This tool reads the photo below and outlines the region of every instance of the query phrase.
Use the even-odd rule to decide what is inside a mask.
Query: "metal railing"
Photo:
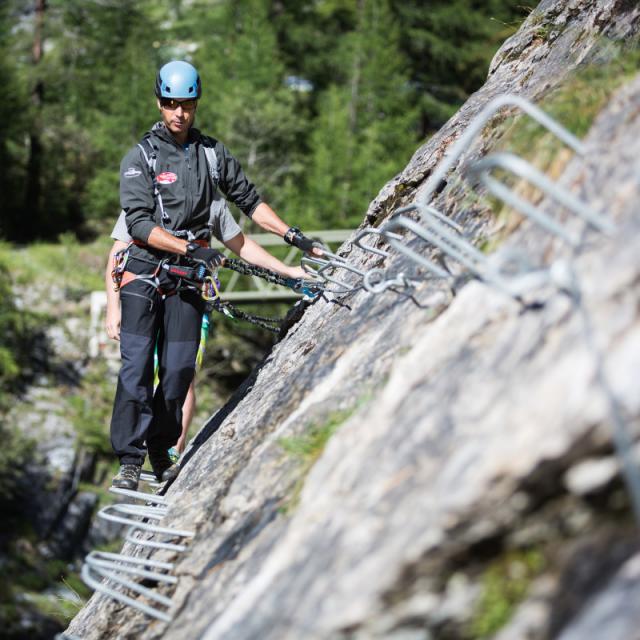
[[[172,562],[160,561],[140,556],[94,550],[87,555],[81,571],[82,580],[97,592],[117,601],[134,608],[151,617],[167,622],[171,620],[170,609],[172,602],[169,597],[135,580],[139,578],[160,585],[174,586],[178,579],[170,574],[174,567]],[[129,502],[108,505],[99,510],[97,516],[105,520],[128,526],[125,539],[133,553],[152,552],[156,550],[170,551],[175,554],[185,552],[186,545],[177,543],[174,539],[194,537],[194,532],[158,525],[169,510],[167,498],[161,495],[112,487],[110,491],[129,500]],[[143,472],[139,479],[154,488],[162,487],[151,473]],[[152,604],[139,601],[135,596],[142,596]],[[174,541],[159,540],[163,536]]]
[[[502,108],[509,107],[519,109],[580,155],[586,152],[583,143],[538,107],[520,96],[505,95],[492,99],[470,123],[460,137],[441,158],[413,204],[396,210],[380,228],[369,227],[357,232],[352,244],[363,251],[385,258],[391,258],[392,251],[363,242],[366,237],[373,235],[427,273],[430,278],[442,280],[452,287],[456,277],[441,258],[443,256],[456,262],[469,274],[515,297],[523,295],[523,284],[539,284],[546,276],[539,271],[533,279],[530,268],[509,276],[500,270],[500,261],[492,260],[464,237],[463,228],[440,211],[429,201],[447,175],[465,154],[484,127]],[[496,197],[575,248],[581,241],[562,224],[521,196],[490,173],[498,167],[529,182],[556,203],[578,216],[594,229],[606,233],[613,233],[614,225],[566,189],[551,180],[524,159],[510,153],[497,153],[472,162],[458,173],[462,180],[471,180],[483,185]],[[400,286],[407,288],[415,286],[417,277],[401,273],[386,273],[378,268],[367,271],[349,263],[346,258],[328,253],[325,260],[304,258],[303,266],[308,272],[334,286],[333,293],[349,293],[362,288],[375,294]],[[429,255],[421,252],[406,239],[408,235],[425,243],[430,250]],[[346,282],[335,277],[341,271],[348,271],[360,277],[360,281]],[[527,265],[527,259],[516,261]],[[413,212],[418,220],[408,216]]]
[[[495,98],[470,122],[467,128],[436,166],[414,204],[397,210],[380,228],[368,227],[358,233],[351,244],[364,251],[384,259],[393,258],[392,251],[365,243],[363,239],[371,235],[375,236],[419,268],[426,270],[430,277],[453,286],[455,277],[442,261],[436,262],[437,255],[455,260],[468,274],[519,300],[525,293],[547,283],[569,296],[581,319],[583,337],[595,362],[598,383],[607,400],[608,414],[613,426],[614,447],[621,462],[636,521],[640,527],[640,468],[632,453],[634,443],[604,369],[604,358],[593,340],[590,316],[582,301],[581,290],[574,262],[583,246],[588,229],[612,236],[616,229],[612,221],[515,154],[500,152],[471,162],[458,175],[464,180],[474,179],[496,197],[569,246],[570,259],[539,268],[534,267],[526,254],[515,252],[494,260],[481,252],[463,237],[462,227],[438,211],[430,200],[448,173],[460,159],[489,120],[504,107],[515,107],[527,114],[579,155],[584,155],[585,147],[582,142],[539,108],[520,96],[506,95]],[[349,293],[362,289],[378,295],[390,289],[413,288],[418,278],[404,273],[388,273],[379,268],[365,270],[349,263],[345,257],[327,253],[325,260],[305,258],[302,264],[310,273],[339,288],[332,289],[335,294]],[[520,195],[492,174],[493,169],[500,169],[534,186],[551,201],[573,214],[584,223],[579,233]],[[424,242],[432,251],[427,257],[407,241],[408,233]],[[343,282],[333,275],[341,270],[360,276],[360,282]],[[515,273],[507,274],[499,267],[510,260],[521,267]],[[407,217],[410,212],[416,212],[418,220]]]

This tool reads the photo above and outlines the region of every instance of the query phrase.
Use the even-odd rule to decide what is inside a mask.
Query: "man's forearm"
[[[181,255],[186,255],[187,241],[176,237],[159,227],[154,227],[148,237],[147,244],[152,247],[160,250]]]
[[[225,243],[234,253],[247,262],[276,272],[287,277],[291,276],[291,268],[269,253],[254,241],[240,233],[229,242]]]
[[[252,215],[251,219],[262,228],[267,231],[283,237],[289,227],[271,208],[268,204],[261,202],[256,208]]]

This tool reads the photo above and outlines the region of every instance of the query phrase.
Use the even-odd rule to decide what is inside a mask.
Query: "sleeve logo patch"
[[[139,170],[133,167],[129,167],[122,175],[126,178],[132,178],[140,176],[142,172]]]
[[[170,172],[161,172],[157,177],[157,182],[160,184],[171,184],[177,180],[177,174]]]

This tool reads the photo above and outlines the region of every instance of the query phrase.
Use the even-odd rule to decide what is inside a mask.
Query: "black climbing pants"
[[[118,380],[111,424],[111,443],[122,464],[143,464],[148,447],[157,450],[161,448],[167,449],[176,444],[181,432],[182,406],[194,375],[204,304],[197,291],[184,290],[165,298],[151,285],[140,280],[134,280],[121,288],[120,295],[122,311],[120,341],[122,364]],[[154,391],[154,352],[157,343],[159,368],[159,383]]]

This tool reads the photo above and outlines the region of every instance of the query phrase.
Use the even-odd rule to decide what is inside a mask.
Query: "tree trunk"
[[[27,164],[26,192],[24,201],[26,214],[30,220],[40,220],[42,181],[41,177],[42,169],[42,145],[41,140],[42,118],[42,107],[44,95],[44,81],[39,75],[39,65],[43,55],[43,26],[46,7],[46,0],[36,0],[34,23],[34,38],[32,52],[32,58],[35,80],[31,95],[31,99],[34,112],[32,127],[29,138],[29,156]]]

